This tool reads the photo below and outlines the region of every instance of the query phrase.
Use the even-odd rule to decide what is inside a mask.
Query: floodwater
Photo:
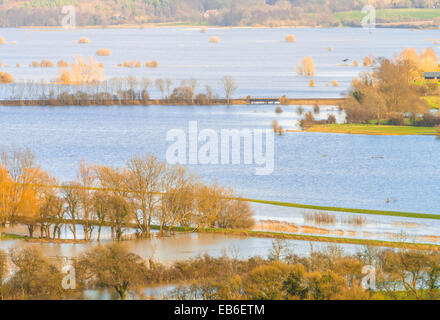
[[[274,170],[272,174],[261,176],[256,175],[257,164],[242,165],[190,165],[191,169],[207,182],[216,182],[235,189],[241,196],[249,198],[329,206],[427,213],[440,213],[440,203],[438,199],[440,180],[440,141],[433,136],[376,136],[311,133],[288,133],[283,136],[276,136],[274,142]],[[0,151],[15,148],[29,148],[35,151],[42,168],[64,181],[75,178],[79,161],[122,167],[130,157],[150,153],[166,161],[166,153],[173,143],[166,140],[167,133],[174,128],[188,132],[189,121],[197,121],[198,130],[211,129],[220,134],[220,129],[270,128],[275,119],[286,129],[295,129],[301,116],[297,115],[297,106],[283,106],[284,112],[280,114],[275,113],[275,106],[255,105],[251,106],[204,106],[184,107],[180,106],[86,107],[0,107]],[[335,107],[321,108],[321,119],[331,112],[341,116]],[[307,112],[313,107],[304,107]]]
[[[239,87],[234,96],[260,96],[301,98],[340,97],[356,75],[369,69],[362,66],[362,59],[369,55],[390,57],[411,45],[419,50],[433,46],[429,39],[437,38],[438,31],[418,31],[386,29],[368,30],[346,28],[328,29],[209,29],[206,34],[191,28],[157,28],[152,29],[92,30],[57,31],[50,30],[4,29],[1,34],[8,42],[1,47],[0,61],[10,66],[1,70],[10,72],[18,82],[30,79],[51,81],[58,76],[58,68],[36,69],[28,67],[31,62],[44,59],[72,61],[75,55],[93,56],[104,65],[107,78],[130,76],[172,79],[175,86],[183,79],[194,77],[200,82],[196,92],[202,92],[206,83],[222,96],[219,80],[226,75],[234,76]],[[440,141],[430,136],[372,136],[312,133],[290,133],[275,138],[274,172],[265,176],[256,176],[255,165],[190,165],[191,169],[207,182],[216,182],[235,189],[241,196],[249,198],[329,206],[428,213],[439,213],[440,157]],[[74,179],[79,160],[106,165],[121,166],[132,156],[150,153],[164,160],[171,143],[165,138],[171,129],[188,130],[190,121],[196,121],[199,129],[270,129],[274,120],[286,129],[298,129],[298,106],[282,106],[283,113],[275,113],[275,106],[267,105],[246,106],[193,106],[31,107],[0,107],[0,151],[18,148],[30,148],[35,152],[42,167],[64,181]],[[362,227],[343,223],[343,213],[330,213],[336,216],[336,224],[324,226],[305,221],[306,210],[260,205],[253,205],[257,221],[273,220],[303,226],[318,227],[334,233],[342,231],[348,237],[392,240],[402,233],[412,238],[437,235],[440,228],[438,221],[404,219],[369,215]],[[245,257],[269,253],[272,240],[201,234],[183,234],[171,238],[148,241],[131,241],[126,245],[146,258],[155,255],[161,261],[179,260],[205,253],[219,255],[236,247]],[[315,88],[308,87],[308,79],[297,75],[295,69],[298,59],[312,55],[316,64]],[[77,255],[90,246],[82,244],[40,244],[49,255]],[[159,68],[118,68],[117,64],[126,60],[159,61]],[[334,107],[321,107],[316,119],[326,119],[329,114],[335,114],[339,123],[345,116]],[[113,51],[110,57],[95,57],[98,48],[109,48]],[[308,243],[289,241],[301,253],[307,252]],[[9,249],[22,241],[1,241],[0,249]],[[297,43],[285,43],[285,34],[295,34]],[[10,85],[0,85],[0,98],[11,90]],[[85,45],[73,43],[84,35],[92,41]],[[207,42],[212,35],[220,38],[217,44]],[[340,82],[338,88],[327,84],[333,80]],[[437,242],[434,238],[419,239],[423,242]],[[158,98],[158,92],[152,87],[151,95]],[[352,65],[353,59],[359,60],[359,68]],[[305,112],[312,111],[312,106],[304,106]],[[348,251],[357,246],[343,245]],[[346,58],[351,65],[342,67]]]
[[[226,75],[231,75],[237,80],[238,88],[235,96],[262,96],[279,97],[285,94],[290,97],[339,97],[341,92],[347,89],[353,77],[368,69],[361,66],[363,58],[370,55],[378,57],[390,57],[408,47],[414,47],[419,51],[432,46],[439,54],[439,47],[427,40],[438,38],[438,30],[413,31],[402,29],[386,29],[366,30],[359,28],[290,29],[250,28],[209,28],[206,33],[201,33],[198,28],[149,28],[143,29],[80,29],[76,30],[2,29],[2,35],[8,43],[1,46],[0,61],[9,66],[8,72],[12,73],[16,80],[40,79],[53,80],[59,76],[58,68],[34,69],[27,66],[33,61],[50,60],[55,63],[61,59],[71,62],[76,55],[91,56],[103,63],[107,78],[133,76],[155,78],[170,78],[177,86],[182,79],[194,78],[200,81],[198,91],[203,91],[206,84],[212,86],[217,93],[222,95],[219,80]],[[298,60],[308,56],[313,57],[316,65],[315,88],[308,87],[308,79],[297,75],[295,70]],[[144,67],[130,69],[116,67],[125,61],[140,61]],[[96,57],[96,51],[101,48],[109,48],[113,52],[107,57]],[[286,43],[284,39],[287,34],[294,34],[298,40],[294,43]],[[157,59],[159,68],[145,68],[145,63]],[[90,44],[78,44],[77,40],[82,37],[89,38]],[[220,43],[208,43],[212,36],[219,37]],[[339,87],[326,86],[333,80],[339,81]],[[360,67],[353,66],[353,60],[358,60]],[[158,93],[152,88],[152,95],[158,97]],[[22,68],[16,68],[16,63],[20,63]]]

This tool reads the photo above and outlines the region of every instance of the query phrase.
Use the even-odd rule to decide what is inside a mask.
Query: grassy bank
[[[376,10],[376,18],[379,22],[383,22],[424,21],[428,21],[440,16],[440,9],[436,9],[430,8],[431,9],[421,8],[404,8],[400,9],[384,9]],[[342,22],[348,20],[355,20],[362,21],[365,15],[360,11],[349,11],[339,12],[334,14],[335,18]]]
[[[354,213],[374,215],[392,216],[422,219],[431,219],[440,220],[440,215],[432,214],[417,213],[405,212],[391,211],[375,210],[363,209],[345,208],[326,206],[320,206],[300,204],[284,202],[271,201],[251,199],[244,199],[247,201],[257,203],[272,205],[298,208],[315,210],[339,212]]]
[[[21,235],[14,234],[8,233],[1,233],[0,238],[0,240],[22,240],[26,239],[26,237]]]
[[[320,242],[344,244],[349,244],[369,246],[387,247],[394,248],[403,248],[425,250],[440,250],[440,245],[431,244],[411,243],[388,241],[364,239],[349,238],[320,236],[296,234],[282,233],[261,231],[243,230],[215,229],[202,229],[197,232],[204,233],[212,233],[238,236],[242,236],[263,238],[286,239],[313,242]]]
[[[400,126],[382,125],[356,124],[331,124],[329,125],[317,125],[307,129],[307,132],[339,133],[346,134],[376,135],[388,135],[392,136],[403,135],[435,135],[436,133],[435,128],[429,127]]]

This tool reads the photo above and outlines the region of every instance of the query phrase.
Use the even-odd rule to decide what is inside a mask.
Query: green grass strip
[[[300,204],[284,202],[262,200],[252,199],[241,199],[243,200],[251,202],[278,206],[299,208],[306,209],[325,211],[342,212],[351,213],[355,213],[373,215],[391,216],[412,218],[427,219],[431,219],[440,220],[440,215],[433,214],[415,213],[408,212],[388,211],[376,210],[362,209],[346,208],[326,206],[321,206]]]

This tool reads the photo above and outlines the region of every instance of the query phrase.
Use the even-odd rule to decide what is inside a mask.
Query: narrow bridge
[[[280,99],[278,98],[273,98],[255,97],[248,97],[247,100],[248,104],[276,104],[280,102]]]

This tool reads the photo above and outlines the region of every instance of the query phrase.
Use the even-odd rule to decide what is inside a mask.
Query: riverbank
[[[328,124],[324,125],[319,125],[313,126],[305,130],[307,132],[334,133],[348,134],[371,135],[386,135],[390,136],[407,135],[436,135],[436,129],[432,127],[425,127],[403,126],[380,125],[358,124]]]

